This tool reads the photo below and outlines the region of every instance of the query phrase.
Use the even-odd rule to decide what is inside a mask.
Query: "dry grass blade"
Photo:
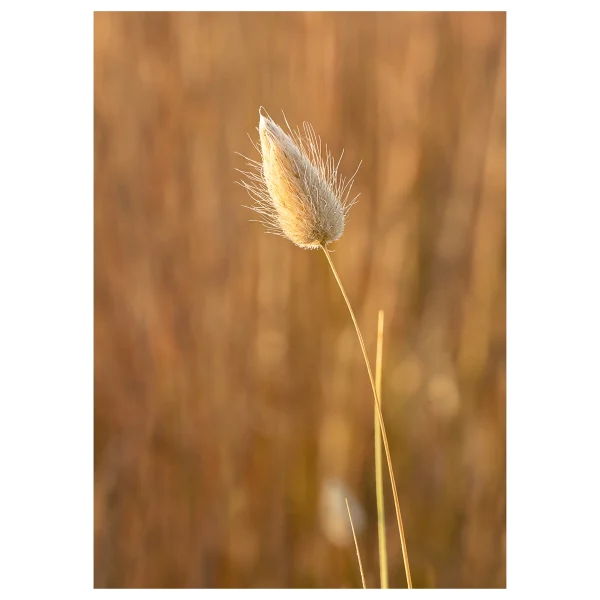
[[[328,250],[323,246],[322,247],[346,303],[355,327],[364,358],[375,399],[382,436],[392,488],[396,513],[402,548],[403,558],[406,572],[408,588],[412,588],[412,582],[411,578],[405,537],[395,479],[393,472],[390,452],[380,403],[362,335],[352,308],[336,269],[331,258]]]
[[[382,466],[381,434],[378,416],[377,408],[374,404],[374,425],[375,447],[375,467],[377,510],[378,533],[381,589],[389,589],[387,549],[385,530],[385,519]],[[381,391],[382,385],[382,362],[383,340],[384,311],[380,310],[378,316],[377,341],[376,366],[376,386],[378,397],[382,403],[382,397]]]
[[[366,585],[364,575],[361,558],[356,535],[353,523],[350,509],[347,497],[345,500],[352,530],[355,545],[359,566],[363,588],[366,589]]]

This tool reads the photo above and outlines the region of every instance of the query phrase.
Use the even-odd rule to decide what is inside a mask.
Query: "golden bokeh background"
[[[245,162],[236,151],[255,159],[259,106],[283,125],[282,110],[293,128],[308,120],[336,157],[344,150],[340,170],[348,177],[362,160],[353,190],[362,195],[332,256],[352,302],[374,364],[378,309],[385,309],[383,403],[415,587],[505,587],[506,473],[506,13],[95,13],[95,273],[94,562],[96,587],[358,587],[360,578],[343,498],[350,493],[368,587],[379,587],[375,491],[372,393],[352,323],[323,253],[298,249],[285,239],[266,234],[245,207],[251,201],[236,181]],[[389,482],[384,468],[391,587],[407,586]]]

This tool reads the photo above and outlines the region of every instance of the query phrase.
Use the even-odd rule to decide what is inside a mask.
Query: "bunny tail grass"
[[[356,172],[347,180],[338,173],[341,157],[336,163],[325,146],[325,157],[323,159],[321,141],[309,124],[305,123],[303,134],[288,127],[289,136],[266,114],[259,110],[259,126],[260,146],[255,144],[261,158],[260,162],[246,158],[249,171],[239,171],[246,177],[240,183],[256,202],[251,208],[258,213],[268,232],[284,237],[300,247],[308,249],[323,249],[346,303],[355,326],[373,391],[390,476],[408,586],[412,588],[406,545],[397,492],[379,398],[362,336],[352,308],[327,249],[328,244],[339,239],[343,233],[348,211],[357,199],[350,199],[350,191]]]

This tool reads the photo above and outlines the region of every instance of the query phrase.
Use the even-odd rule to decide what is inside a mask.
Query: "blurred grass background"
[[[506,13],[96,13],[95,18],[95,284],[94,551],[95,587],[358,587],[360,578],[343,499],[330,491],[344,484],[355,498],[361,551],[368,587],[379,586],[373,444],[373,402],[367,375],[350,317],[322,253],[301,250],[282,238],[266,235],[243,204],[250,203],[243,189],[233,184],[245,162],[234,151],[257,157],[246,134],[255,138],[261,104],[282,125],[281,109],[293,127],[309,120],[336,156],[345,151],[340,170],[348,177],[362,159],[354,190],[362,194],[333,256],[359,320],[374,365],[378,308],[385,309],[383,403],[415,587],[505,587],[506,510],[505,259],[506,243]],[[406,587],[389,481],[384,467],[391,587]]]

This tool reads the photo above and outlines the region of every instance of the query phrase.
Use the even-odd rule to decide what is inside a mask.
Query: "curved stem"
[[[404,564],[407,578],[408,588],[412,588],[412,582],[411,578],[406,544],[400,508],[396,485],[392,467],[391,457],[380,403],[377,392],[376,387],[362,335],[353,310],[344,288],[328,251],[325,246],[321,246],[325,254],[338,285],[346,303],[355,327],[367,369],[377,409],[383,442],[390,476],[397,519],[401,542]]]

